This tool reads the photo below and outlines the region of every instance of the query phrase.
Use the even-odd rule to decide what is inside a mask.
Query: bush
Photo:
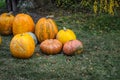
[[[55,5],[58,7],[65,9],[70,10],[74,12],[83,11],[88,11],[86,12],[90,11],[90,8],[91,4],[90,6],[87,2],[86,4],[87,1],[83,0],[55,0]]]
[[[120,5],[119,0],[54,0],[56,5],[57,6],[62,8],[65,9],[75,11],[79,12],[77,11],[89,12],[93,12],[97,14],[100,13],[108,13],[112,15],[117,14],[115,13],[119,13],[120,12],[116,12],[120,9]]]
[[[5,0],[0,0],[0,8],[5,6]]]

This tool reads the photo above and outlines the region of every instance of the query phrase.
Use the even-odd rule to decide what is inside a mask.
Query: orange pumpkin
[[[29,15],[22,13],[21,14],[17,14],[13,22],[13,33],[14,35],[26,32],[34,32],[35,25],[33,20],[32,17],[29,16]]]
[[[35,43],[32,37],[27,33],[21,33],[23,34],[18,34],[13,37],[10,43],[10,50],[12,55],[17,58],[28,58],[32,56],[34,52],[35,47]]]
[[[61,51],[62,47],[62,43],[56,39],[48,39],[44,41],[40,44],[40,48],[43,53],[50,54],[50,55],[57,54]]]
[[[80,54],[83,50],[83,45],[81,41],[79,40],[73,40],[66,42],[63,47],[63,52],[67,55]]]
[[[0,34],[4,35],[8,35],[12,33],[12,28],[14,17],[11,13],[4,13],[0,15]]]
[[[58,31],[57,25],[55,23],[52,19],[48,18],[43,18],[39,19],[36,25],[35,29],[35,33],[37,37],[39,42],[41,42],[47,39],[51,39],[55,38]]]

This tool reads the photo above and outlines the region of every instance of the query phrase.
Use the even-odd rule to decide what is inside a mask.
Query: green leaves
[[[5,6],[5,0],[0,0],[0,8],[4,6]]]

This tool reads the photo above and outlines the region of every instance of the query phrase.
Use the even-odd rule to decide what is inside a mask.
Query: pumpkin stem
[[[9,16],[14,12],[10,11],[11,12],[7,13],[7,16]]]
[[[53,15],[50,15],[46,16],[46,18],[53,18],[55,16]]]
[[[67,30],[66,27],[62,27],[64,28],[62,29],[66,31]]]
[[[23,36],[23,34],[19,35],[22,36]]]

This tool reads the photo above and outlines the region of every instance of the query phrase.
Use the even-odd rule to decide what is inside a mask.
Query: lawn
[[[41,52],[39,48],[39,43],[36,47],[34,54],[31,58],[27,59],[18,59],[11,56],[11,53],[9,49],[10,40],[12,39],[13,35],[6,36],[2,36],[2,43],[0,46],[0,80],[120,80],[120,53],[120,20],[118,16],[102,15],[96,16],[92,14],[85,14],[80,13],[76,14],[72,14],[68,16],[63,16],[54,18],[57,24],[59,29],[60,29],[64,26],[73,30],[75,33],[78,39],[82,41],[84,46],[84,50],[82,54],[71,56],[65,56],[62,51],[60,54],[54,55],[46,55]]]

